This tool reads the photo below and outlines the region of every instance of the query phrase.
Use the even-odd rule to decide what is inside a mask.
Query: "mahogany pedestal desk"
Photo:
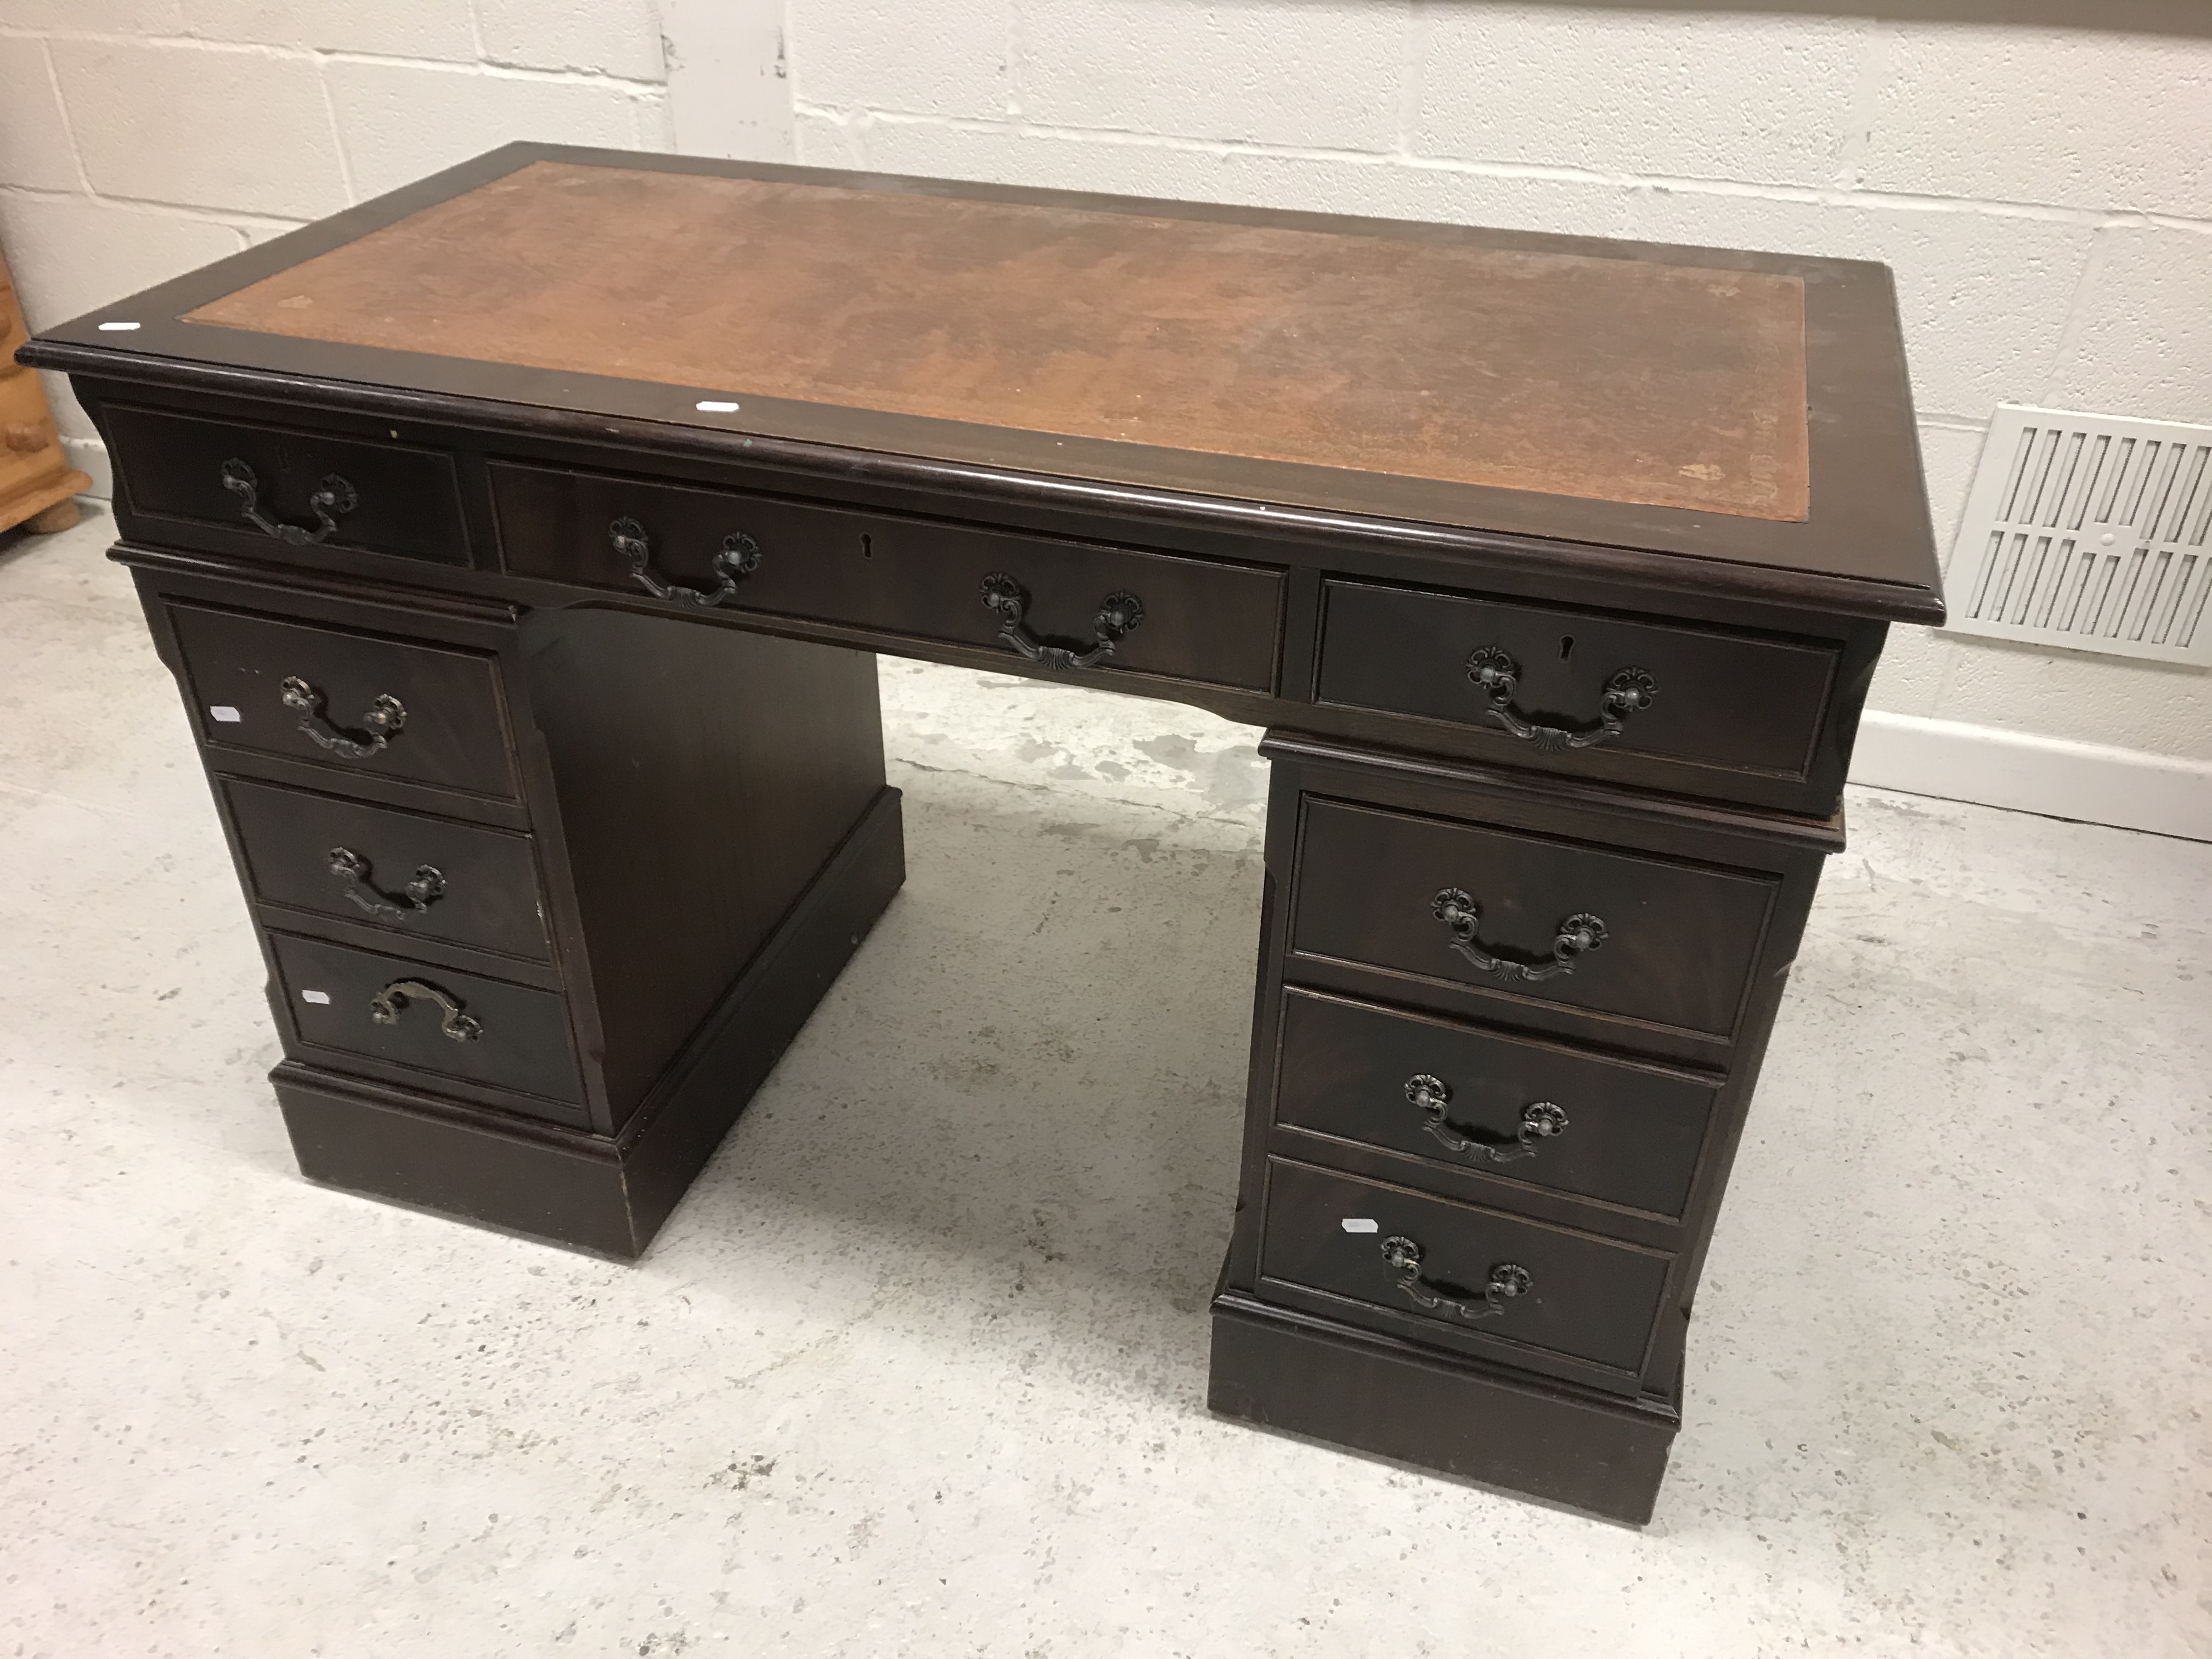
[[[516,145],[118,304],[27,344],[22,362],[68,372],[112,451],[123,560],[184,696],[264,948],[284,1057],[272,1078],[302,1170],[313,1178],[627,1259],[640,1254],[902,882],[900,799],[884,785],[873,652],[1176,698],[1266,728],[1273,777],[1241,1194],[1213,1306],[1213,1410],[1632,1522],[1649,1517],[1679,1418],[1692,1295],[1823,856],[1841,846],[1840,787],[1887,623],[1942,616],[1891,280],[1873,264]]]

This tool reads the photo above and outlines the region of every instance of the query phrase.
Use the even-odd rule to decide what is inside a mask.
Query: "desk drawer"
[[[1318,698],[1326,704],[1415,715],[1471,726],[1495,733],[1501,759],[1616,750],[1795,781],[1808,776],[1826,719],[1839,647],[1474,596],[1433,593],[1331,580],[1327,586]]]
[[[236,832],[247,890],[259,900],[356,923],[385,927],[398,935],[447,942],[544,962],[550,956],[529,836],[230,777],[218,781]]]
[[[274,932],[269,936],[278,966],[278,991],[292,1027],[301,1042],[535,1097],[534,1115],[578,1124],[585,1120],[582,1088],[562,1000],[558,994],[317,940]]]
[[[246,550],[346,549],[456,565],[470,562],[454,462],[443,452],[374,441],[112,405],[104,423],[124,500],[134,515],[234,532]]]
[[[1686,1207],[1719,1084],[1684,1072],[1602,1056],[1559,1044],[1405,1013],[1343,998],[1285,988],[1275,1090],[1275,1121],[1285,1128],[1380,1149],[1670,1218],[1679,1218]]]
[[[1672,1264],[1670,1256],[1290,1161],[1269,1160],[1260,1273],[1263,1294],[1272,1283],[1346,1300],[1354,1322],[1402,1331],[1462,1347],[1489,1341],[1517,1343],[1630,1375],[1639,1370]]]
[[[1778,885],[1775,878],[1532,834],[1309,797],[1304,800],[1293,901],[1291,951],[1431,982],[1470,987],[1516,1000],[1563,1005],[1717,1038],[1733,1034]]]
[[[1115,595],[1134,595],[1143,617],[1095,665],[1103,671],[1152,674],[1269,692],[1274,688],[1284,579],[1279,569],[1184,557],[781,499],[501,463],[490,468],[506,568],[520,574],[642,595],[653,585],[689,593],[669,603],[788,616],[1002,651],[1013,668],[1024,659],[1000,635],[1004,614],[983,600],[986,577],[1007,577],[1020,597],[1021,624],[1031,639],[1087,653],[1101,643],[1101,611]],[[626,520],[635,527],[619,547],[614,526]]]
[[[210,748],[245,750],[315,763],[340,772],[373,774],[509,799],[515,793],[504,718],[494,659],[480,654],[194,605],[169,605],[195,724]]]

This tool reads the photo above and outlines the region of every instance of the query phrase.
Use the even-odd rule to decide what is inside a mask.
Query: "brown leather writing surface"
[[[1808,506],[1803,283],[1793,276],[1423,239],[540,161],[191,311],[185,320],[303,338],[621,378],[1218,454],[1771,520],[1803,520]]]

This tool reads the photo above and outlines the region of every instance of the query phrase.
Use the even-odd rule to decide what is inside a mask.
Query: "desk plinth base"
[[[1678,1410],[1610,1398],[1572,1385],[1513,1376],[1488,1366],[1329,1324],[1224,1290],[1214,1298],[1209,1407],[1221,1415],[1374,1455],[1623,1522],[1641,1526],[1650,1520],[1680,1420]]]
[[[904,880],[899,792],[884,788],[621,1136],[607,1139],[541,1125],[287,1060],[270,1074],[303,1175],[322,1183],[625,1261],[639,1257]]]

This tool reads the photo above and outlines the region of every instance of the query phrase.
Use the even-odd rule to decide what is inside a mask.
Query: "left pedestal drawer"
[[[286,1023],[301,1044],[513,1092],[512,1108],[565,1124],[586,1122],[582,1085],[562,999],[556,994],[390,956],[272,931],[268,936]]]
[[[251,894],[262,902],[321,916],[386,928],[398,938],[434,940],[544,963],[550,954],[531,838],[520,834],[240,778],[225,777],[216,781],[237,835],[242,874]]]
[[[337,774],[373,775],[511,800],[516,793],[505,713],[494,659],[475,653],[173,601],[168,606],[194,722],[210,751],[237,750],[313,763]]]

